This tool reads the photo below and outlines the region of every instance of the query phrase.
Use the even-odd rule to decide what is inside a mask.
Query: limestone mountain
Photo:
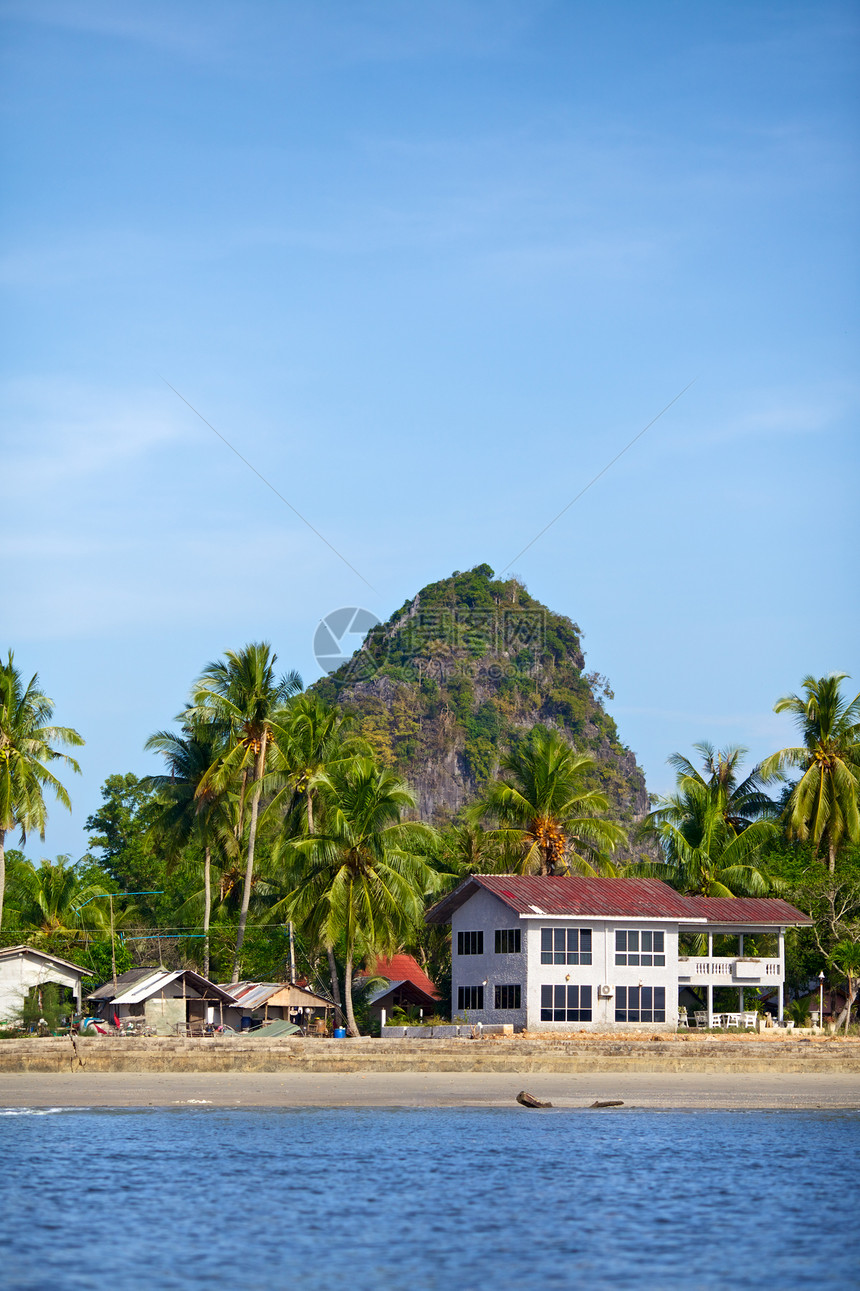
[[[595,782],[610,799],[613,817],[626,826],[641,819],[649,807],[644,778],[632,752],[620,742],[614,719],[604,710],[604,697],[612,698],[606,678],[586,671],[579,626],[536,601],[516,579],[497,580],[487,564],[428,585],[383,623],[373,628],[354,657],[314,686],[314,690],[354,714],[358,732],[372,745],[382,762],[396,770],[416,792],[420,816],[436,825],[446,824],[468,805],[496,771],[500,754],[538,724],[559,729],[578,750],[596,758]]]

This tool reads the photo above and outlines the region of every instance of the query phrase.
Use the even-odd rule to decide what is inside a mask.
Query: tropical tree
[[[210,927],[212,908],[212,851],[225,859],[235,856],[238,847],[234,832],[234,795],[214,784],[213,773],[225,751],[223,733],[216,724],[185,724],[180,734],[169,731],[158,731],[146,741],[145,749],[160,753],[167,763],[169,774],[148,777],[144,786],[156,793],[159,812],[153,823],[152,832],[173,851],[174,859],[190,843],[197,843],[203,853],[204,902],[203,919],[204,953],[203,973],[208,978],[210,970]]]
[[[845,975],[847,988],[846,1001],[843,1013],[837,1021],[837,1027],[844,1015],[846,1035],[848,1031],[852,1007],[860,986],[860,944],[852,940],[844,939],[836,944],[830,954],[831,961],[838,971]]]
[[[608,799],[598,790],[587,787],[586,779],[596,765],[594,759],[571,748],[557,732],[537,727],[530,736],[501,760],[501,777],[490,784],[472,814],[473,820],[485,815],[497,823],[496,835],[503,844],[513,845],[519,854],[516,870],[547,875],[570,873],[615,873],[606,856],[628,841],[623,828],[600,817],[608,808]]]
[[[298,672],[292,671],[278,677],[275,671],[277,656],[268,642],[248,644],[239,652],[227,651],[224,659],[209,663],[194,686],[191,706],[186,715],[187,720],[212,724],[225,741],[226,751],[202,781],[200,786],[223,790],[238,778],[240,795],[239,836],[246,797],[250,794],[250,812],[243,893],[238,925],[232,981],[239,981],[241,949],[245,933],[254,875],[254,862],[260,799],[265,771],[272,752],[273,731],[286,724],[285,706],[303,687]]]
[[[823,846],[827,852],[829,872],[834,873],[837,850],[844,839],[856,843],[860,837],[860,693],[848,702],[841,693],[841,684],[849,675],[842,673],[832,673],[819,679],[809,675],[802,680],[803,695],[792,694],[778,699],[773,711],[793,715],[803,740],[801,745],[782,749],[761,763],[761,775],[766,780],[796,769],[802,773],[788,800],[787,819],[789,836],[803,841],[811,840],[817,849]]]
[[[17,859],[10,868],[8,887],[8,905],[16,911],[20,924],[43,937],[58,936],[75,937],[80,931],[79,908],[95,897],[107,895],[107,889],[88,880],[87,876],[65,856],[59,856],[54,862],[43,858],[38,866],[26,858]],[[108,927],[106,908],[96,901],[89,912],[92,923],[101,931]]]
[[[698,802],[706,802],[709,794],[719,800],[723,817],[732,832],[737,835],[758,819],[774,819],[781,809],[764,791],[760,769],[756,767],[741,779],[741,765],[748,751],[745,747],[733,745],[717,751],[707,740],[692,746],[701,755],[702,771],[698,770],[687,757],[679,753],[672,754],[667,761],[675,770],[679,787],[687,781],[708,791],[691,801],[669,797],[662,799],[663,807],[651,814],[650,819],[667,818],[682,826],[690,842],[697,828],[692,810]]]
[[[274,733],[271,769],[264,786],[267,793],[271,793],[269,810],[287,814],[288,830],[313,834],[315,827],[315,806],[320,787],[330,772],[358,756],[373,756],[367,741],[350,734],[354,719],[314,693],[304,693],[296,697],[285,711]]]
[[[0,664],[0,925],[2,920],[5,885],[5,837],[8,832],[17,828],[23,845],[29,832],[36,831],[44,841],[47,816],[44,792],[49,789],[61,804],[71,811],[71,805],[67,791],[48,767],[59,760],[79,774],[80,768],[73,758],[52,746],[59,744],[74,747],[83,745],[84,741],[75,729],[50,725],[55,705],[41,690],[37,673],[25,685],[15,664],[13,652],[9,651],[7,661]]]
[[[344,999],[349,1034],[358,1035],[353,1002],[353,972],[357,957],[393,952],[423,916],[424,897],[437,887],[436,875],[425,859],[434,842],[434,831],[419,822],[400,820],[404,810],[415,807],[414,795],[390,771],[380,769],[370,758],[359,758],[335,765],[320,781],[321,818],[314,836],[293,841],[284,854],[294,886],[274,911],[293,921],[309,936],[328,947],[345,946]]]
[[[726,794],[723,789],[703,783],[699,779],[683,776],[675,794],[659,799],[648,820],[656,833],[665,856],[664,864],[636,864],[635,873],[664,879],[683,892],[714,897],[755,896],[780,889],[785,885],[767,873],[762,852],[778,833],[775,824],[766,818],[750,821],[738,832],[733,821],[726,816]]]
[[[370,756],[370,751],[365,741],[350,738],[351,717],[330,705],[317,695],[308,693],[296,697],[286,713],[286,723],[277,728],[271,775],[265,785],[274,789],[268,810],[272,813],[283,812],[283,835],[286,840],[303,835],[309,837],[315,833],[316,816],[315,807],[320,788],[336,770],[360,754]],[[333,1001],[339,1014],[343,1012],[334,948],[328,944],[325,948],[328,961]]]

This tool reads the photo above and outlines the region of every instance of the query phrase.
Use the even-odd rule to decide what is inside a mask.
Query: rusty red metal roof
[[[712,924],[741,923],[748,925],[792,925],[811,926],[814,922],[812,918],[781,898],[719,898],[691,896],[684,898]]]
[[[475,875],[465,881],[428,911],[425,919],[432,923],[447,923],[457,909],[481,888],[487,890],[521,915],[576,916],[599,918],[658,918],[700,923],[787,924],[808,924],[812,922],[807,916],[784,901],[775,899],[707,898],[685,896],[660,879],[547,876]]]

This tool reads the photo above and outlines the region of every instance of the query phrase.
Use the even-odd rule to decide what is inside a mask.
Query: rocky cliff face
[[[585,673],[579,626],[535,601],[516,580],[497,581],[490,566],[483,565],[426,587],[383,624],[370,631],[360,652],[313,688],[354,714],[359,732],[371,743],[381,760],[402,775],[417,794],[420,817],[441,826],[455,817],[497,770],[500,753],[537,724],[558,728],[578,750],[590,753],[597,761],[593,779],[610,799],[613,818],[627,825],[641,819],[649,807],[644,778],[632,752],[620,743],[614,721],[603,708],[603,696],[611,696],[606,679],[595,673]]]

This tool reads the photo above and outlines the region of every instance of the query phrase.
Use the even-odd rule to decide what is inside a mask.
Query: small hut
[[[233,1004],[225,1012],[225,1022],[236,1030],[251,1030],[272,1021],[291,1022],[303,1031],[327,1029],[330,1011],[334,1008],[332,1001],[316,994],[306,987],[293,983],[238,982],[223,985],[223,989],[233,996]]]
[[[158,1035],[201,1034],[225,1023],[227,1010],[236,1003],[229,992],[190,969],[171,971],[162,968],[142,967],[129,970],[99,988],[86,998],[96,1015],[113,1025],[133,1022],[153,1028]]]

